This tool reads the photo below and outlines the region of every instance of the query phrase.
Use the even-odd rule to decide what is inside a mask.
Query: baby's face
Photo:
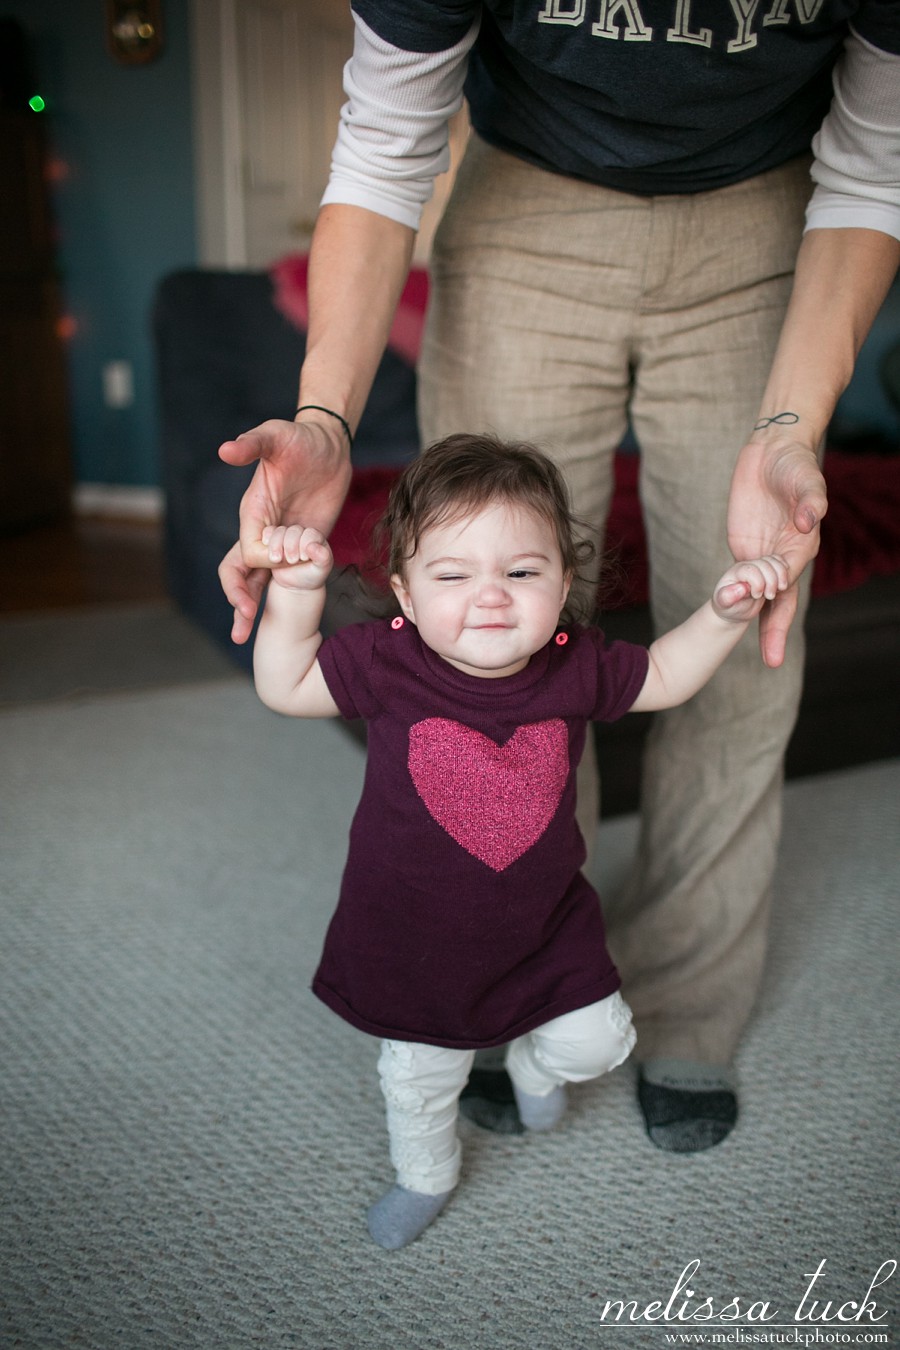
[[[405,616],[415,623],[424,642],[450,664],[467,673],[487,678],[511,675],[523,669],[532,655],[547,643],[555,632],[571,581],[564,571],[555,531],[546,520],[526,507],[498,502],[471,516],[438,524],[424,531],[403,578],[394,575],[391,582]]]

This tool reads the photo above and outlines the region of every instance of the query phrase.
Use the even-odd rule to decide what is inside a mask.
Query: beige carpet
[[[884,1279],[863,1322],[839,1327],[840,1344],[892,1344],[899,1282],[885,1275],[897,1254],[897,761],[790,785],[768,978],[738,1064],[744,1105],[738,1129],[720,1148],[692,1158],[661,1154],[644,1138],[629,1066],[573,1093],[572,1114],[553,1136],[499,1139],[466,1127],[463,1185],[428,1235],[401,1254],[382,1253],[365,1234],[364,1209],[390,1179],[374,1067],[376,1046],[325,1010],[307,990],[342,868],[345,833],[362,778],[362,750],[333,723],[287,723],[260,707],[243,678],[33,705],[0,714],[4,769],[0,869],[0,1339],[2,1347],[176,1350],[294,1346],[309,1350],[563,1350],[691,1344],[786,1344],[810,1273],[824,1263],[815,1295],[838,1306],[862,1301],[877,1270]],[[626,864],[636,833],[628,816],[601,826],[598,878],[607,891]],[[706,1298],[717,1315],[740,1299],[742,1327],[689,1320]],[[683,1270],[696,1261],[688,1285],[660,1319]]]

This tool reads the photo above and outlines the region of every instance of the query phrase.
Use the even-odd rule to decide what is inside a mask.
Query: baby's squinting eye
[[[514,579],[525,579],[539,575],[536,571],[528,569],[514,569],[509,574],[510,577]]]

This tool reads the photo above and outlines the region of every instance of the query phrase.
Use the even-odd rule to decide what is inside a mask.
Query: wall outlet
[[[106,406],[118,409],[130,407],[134,401],[134,378],[132,362],[125,360],[116,360],[105,363],[102,372],[103,395]]]

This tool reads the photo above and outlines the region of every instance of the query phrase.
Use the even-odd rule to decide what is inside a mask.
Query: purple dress
[[[649,668],[647,649],[625,642],[606,643],[600,631],[571,626],[533,657],[524,671],[502,678],[481,678],[460,672],[425,646],[413,624],[384,622],[350,625],[322,644],[317,659],[342,716],[368,722],[368,754],[363,794],[353,822],[338,907],[331,922],[312,989],[327,1005],[353,1025],[375,1036],[470,1050],[504,1043],[556,1017],[601,999],[618,989],[619,976],[606,949],[601,911],[596,893],[581,873],[586,849],[575,819],[575,771],[583,750],[589,719],[612,721],[631,709]]]

